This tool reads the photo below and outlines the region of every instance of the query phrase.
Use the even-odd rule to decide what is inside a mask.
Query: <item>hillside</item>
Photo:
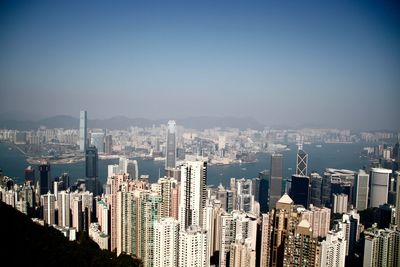
[[[2,202],[0,202],[0,233],[2,244],[0,252],[1,266],[142,266],[141,261],[132,258],[126,255],[122,255],[118,257],[113,253],[104,250],[100,250],[97,244],[85,236],[81,236],[78,242],[70,242],[59,232],[51,227],[43,227],[32,222],[28,217]]]

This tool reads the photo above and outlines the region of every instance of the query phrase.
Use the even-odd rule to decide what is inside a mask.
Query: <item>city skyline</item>
[[[241,267],[313,266],[318,267],[375,266],[400,266],[400,128],[398,106],[400,95],[400,2],[391,0],[317,1],[154,1],[0,0],[0,215],[0,234],[6,242],[0,253],[3,263],[12,266],[52,266]]]
[[[250,4],[242,2],[220,3],[209,2],[154,4],[121,2],[116,4],[100,1],[93,3],[71,2],[58,3],[43,1],[38,3],[6,1],[0,5],[0,55],[2,59],[0,66],[0,114],[24,111],[46,117],[55,113],[76,116],[76,110],[87,110],[93,118],[105,118],[120,115],[153,119],[178,119],[183,116],[252,117],[265,125],[329,125],[342,128],[397,129],[395,108],[399,93],[400,54],[398,48],[400,43],[398,6],[395,2],[376,3],[371,1],[322,3],[312,2],[302,4],[286,3],[257,2]],[[118,104],[108,109],[111,99],[118,99]],[[204,100],[198,105],[193,105],[189,99]],[[177,103],[162,109],[168,103]]]

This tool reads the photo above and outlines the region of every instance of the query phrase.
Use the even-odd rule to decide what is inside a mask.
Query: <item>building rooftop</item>
[[[376,173],[391,174],[392,172],[393,171],[389,169],[379,168],[372,168],[371,171]]]
[[[308,228],[307,229],[311,227],[310,223],[305,219],[303,219],[298,225],[298,227]]]
[[[285,193],[279,200],[278,202],[284,204],[293,204],[293,200]]]

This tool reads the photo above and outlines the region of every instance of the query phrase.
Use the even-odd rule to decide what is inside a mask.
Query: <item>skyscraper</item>
[[[399,248],[400,238],[400,230],[395,228],[391,229],[378,229],[374,226],[364,231],[365,238],[364,251],[363,266],[400,266],[400,252]]]
[[[35,183],[35,170],[31,167],[33,166],[29,166],[24,170],[25,174],[25,182],[30,181],[33,186]]]
[[[369,174],[368,174],[363,170],[359,170],[358,174],[356,176],[355,186],[356,192],[355,196],[356,200],[355,199],[357,211],[358,210],[360,211],[368,208],[368,202],[369,182]]]
[[[270,220],[269,229],[267,230],[271,232],[270,249],[270,260],[271,258],[270,266],[275,267],[279,266],[283,266],[284,258],[285,245],[285,241],[292,232],[293,228],[296,224],[297,218],[292,216],[293,206],[294,204],[292,199],[285,193],[276,203],[276,207],[269,212]]]
[[[345,267],[346,245],[346,240],[344,234],[342,230],[334,231],[329,232],[325,240],[321,241],[321,262],[320,266],[325,267]]]
[[[82,205],[82,201],[81,197],[77,194],[71,194],[71,205],[72,225],[77,231],[78,232],[82,230],[83,228],[83,224]]]
[[[62,184],[62,190],[65,190],[69,188],[70,186],[70,178],[68,173],[63,173],[59,178],[59,182],[63,183]]]
[[[105,140],[105,151],[103,151],[107,154],[112,154],[112,135],[106,135]]]
[[[371,171],[371,178],[370,201],[370,207],[379,207],[379,206],[388,202],[389,181],[389,177],[393,170],[378,168],[372,168]]]
[[[171,120],[169,121],[168,122],[167,132],[166,145],[166,157],[165,168],[175,168],[176,166],[176,125],[175,121]]]
[[[322,179],[322,183],[321,198],[321,205],[325,206],[326,207],[331,207],[331,176],[326,174],[325,173]]]
[[[62,191],[58,193],[57,203],[58,209],[58,225],[60,226],[67,227],[71,226],[70,211],[70,193],[67,191]]]
[[[178,221],[172,218],[161,218],[159,223],[156,224],[154,232],[155,232],[154,249],[154,261],[153,266],[158,267],[175,267],[178,265],[179,239],[179,225]]]
[[[396,223],[399,228],[400,228],[400,171],[396,171],[395,174],[397,183],[396,200]]]
[[[276,203],[280,198],[282,194],[283,169],[283,156],[280,154],[273,154],[271,157],[271,171],[270,182],[270,186],[269,193],[270,191],[269,203],[269,207],[275,207]]]
[[[333,194],[333,213],[339,213],[341,214],[347,212],[348,200],[348,195],[344,194]]]
[[[139,179],[139,173],[138,164],[137,160],[128,160],[127,165],[127,173],[129,174],[129,178],[134,180]]]
[[[98,172],[98,157],[97,148],[93,146],[89,146],[86,150],[85,156],[86,174],[86,188],[90,191],[94,193],[96,195],[99,193],[98,190],[99,189],[97,184]]]
[[[202,161],[187,161],[181,168],[181,176],[182,174],[181,183],[180,196],[179,213],[180,229],[183,230],[192,225],[196,225],[201,227],[203,222],[203,210],[205,207],[206,201],[207,167],[207,163]]]
[[[184,231],[180,231],[179,244],[179,267],[186,267],[190,266],[197,267],[209,267],[209,258],[207,246],[207,234],[205,230],[196,225],[192,225]]]
[[[296,175],[307,176],[307,169],[308,159],[308,155],[303,149],[299,149],[297,153],[296,170]]]
[[[254,204],[253,185],[253,181],[250,179],[245,179],[243,178],[236,181],[237,204],[237,205],[236,209],[241,211],[250,213],[254,211]]]
[[[41,199],[43,211],[43,219],[45,223],[50,225],[55,224],[55,196],[49,192],[41,196]]]
[[[119,166],[118,174],[126,174],[128,173],[127,168],[128,170],[128,165],[129,159],[128,159],[125,157],[120,157],[119,159],[119,163],[118,168]]]
[[[312,237],[312,229],[308,221],[303,219],[294,229],[290,232],[285,240],[285,245],[283,266],[314,266],[318,265],[320,259],[319,259],[317,251],[318,243],[318,239]]]
[[[317,173],[315,172],[310,174],[311,186],[311,199],[310,203],[314,205],[314,206],[321,207],[322,205],[321,199],[322,195],[321,193],[322,189],[322,177]]]
[[[79,141],[79,145],[81,153],[86,151],[87,143],[87,111],[81,111],[80,114],[80,122]]]
[[[272,216],[268,213],[264,214],[262,214],[261,237],[261,243],[260,258],[260,262],[261,266],[270,266],[270,260],[271,251],[270,246],[272,238],[271,236],[272,234],[272,230],[271,232],[272,227],[271,224],[273,224],[273,220]]]
[[[86,172],[86,178],[97,178],[98,176],[98,152],[97,148],[93,146],[89,146],[86,150],[85,156]]]
[[[160,208],[160,216],[161,218],[168,217],[175,217],[174,210],[177,209],[177,204],[178,204],[173,197],[173,192],[175,188],[176,190],[177,184],[177,183],[176,179],[168,177],[158,179],[158,183],[160,186],[161,203]]]
[[[47,162],[49,161],[42,161],[39,167],[40,177],[40,181],[39,179],[40,185],[40,194],[46,194],[51,190],[50,171],[50,164]]]
[[[302,219],[306,219],[310,224],[313,231],[313,237],[316,238],[320,237],[324,237],[327,235],[330,228],[330,219],[331,211],[330,209],[325,207],[321,208],[310,205],[309,209],[301,212],[301,215]]]
[[[105,148],[104,139],[104,133],[102,132],[93,132],[95,133],[91,133],[91,145],[96,147],[99,153],[104,153],[104,146]]]
[[[136,219],[137,230],[141,229],[138,236],[140,241],[136,243],[139,244],[138,251],[137,255],[143,260],[144,266],[152,267],[154,260],[154,248],[155,244],[154,240],[155,236],[154,233],[155,227],[160,218],[159,213],[160,208],[161,198],[158,194],[150,192],[143,192],[140,197],[140,206],[138,210],[139,214]]]
[[[265,213],[268,212],[269,208],[269,201],[268,197],[269,185],[269,178],[270,174],[269,170],[265,170],[259,173],[260,182],[259,185],[259,194],[258,199],[260,206],[260,211],[261,213]]]
[[[256,250],[252,249],[250,244],[252,240],[248,239],[244,239],[246,240],[236,240],[235,243],[231,243],[230,262],[229,266],[234,267],[240,267],[244,266],[249,267],[256,267]]]
[[[291,186],[290,196],[293,200],[295,204],[299,205],[303,205],[307,209],[310,203],[310,180],[308,176],[296,175],[292,175],[292,179]]]

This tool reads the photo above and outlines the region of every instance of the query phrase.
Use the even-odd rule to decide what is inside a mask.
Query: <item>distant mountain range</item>
[[[254,129],[262,129],[265,127],[255,119],[248,117],[221,117],[201,116],[199,117],[190,117],[176,120],[178,125],[182,125],[187,128],[200,129],[213,128],[217,127],[224,128],[234,128],[245,129],[249,128]],[[40,126],[44,126],[47,128],[60,128],[79,129],[79,118],[65,115],[59,115],[47,118],[37,120],[29,119],[25,119],[21,116],[15,119],[7,119],[11,116],[6,116],[0,113],[0,128],[23,130],[30,130],[39,128]],[[167,124],[168,119],[160,120],[154,120],[142,118],[130,118],[123,116],[117,116],[107,119],[88,119],[88,128],[126,129],[132,126],[143,127],[150,127],[154,125]]]

